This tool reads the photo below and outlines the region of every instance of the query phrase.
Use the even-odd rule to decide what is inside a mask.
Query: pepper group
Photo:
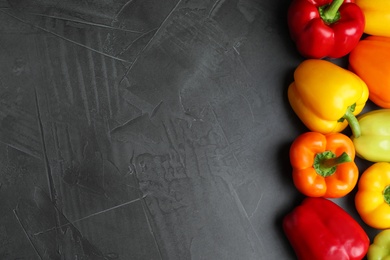
[[[307,130],[292,141],[289,152],[289,159],[292,167],[291,180],[295,187],[304,197],[301,203],[284,216],[282,223],[283,230],[296,255],[299,260],[329,260],[366,259],[371,260],[390,259],[390,0],[292,0],[287,13],[288,30],[297,52],[305,59],[295,68],[294,79],[288,87],[287,95],[291,108]],[[357,220],[334,201],[340,198],[350,196],[353,190],[357,190],[351,200],[361,221],[378,232],[372,242]],[[354,160],[358,157],[371,165],[361,171]],[[347,60],[348,65],[344,68],[334,61],[340,58]],[[372,102],[375,108],[367,111],[367,102]]]

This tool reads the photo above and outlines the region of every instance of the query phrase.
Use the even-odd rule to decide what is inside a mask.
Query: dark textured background
[[[302,61],[289,37],[285,18],[289,0],[196,0],[68,0],[0,1],[0,259],[150,259],[209,260],[294,259],[294,254],[281,229],[281,218],[303,199],[292,184],[288,150],[293,139],[305,129],[288,104],[286,93],[294,68]],[[336,201],[358,220],[351,196]],[[377,232],[364,226],[371,237]],[[362,170],[368,165],[358,160]]]

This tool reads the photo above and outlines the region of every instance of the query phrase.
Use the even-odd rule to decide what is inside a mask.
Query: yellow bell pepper
[[[390,163],[384,162],[377,162],[372,165],[363,172],[358,183],[358,190],[355,196],[355,204],[357,211],[364,222],[371,227],[378,229],[386,229],[390,228]]]
[[[364,32],[367,34],[381,36],[390,36],[390,0],[355,0],[355,4],[357,4],[362,10],[365,17],[365,27]]]
[[[311,131],[318,132],[325,134],[335,132],[340,132],[346,128],[349,124],[355,137],[360,136],[360,128],[355,116],[362,111],[368,99],[368,88],[364,81],[355,74],[329,61],[318,59],[307,59],[300,64],[295,70],[294,75],[294,82],[289,85],[288,92],[288,99],[291,106],[299,118]]]

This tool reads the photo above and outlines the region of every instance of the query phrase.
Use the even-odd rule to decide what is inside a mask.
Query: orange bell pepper
[[[369,99],[377,105],[383,108],[390,108],[390,79],[389,75],[390,69],[390,37],[378,36],[369,36],[359,42],[349,55],[349,69],[359,76],[367,85],[369,92]]]
[[[293,142],[290,148],[290,161],[293,169],[292,173],[293,181],[297,189],[303,194],[310,197],[317,197],[338,198],[346,195],[353,190],[357,183],[359,173],[358,168],[354,161],[355,153],[354,145],[349,137],[341,133],[335,133],[323,134],[316,132],[307,132],[298,136]]]

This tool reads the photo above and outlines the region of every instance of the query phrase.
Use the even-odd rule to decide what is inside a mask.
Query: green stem
[[[383,194],[383,196],[386,203],[390,205],[390,185],[389,185],[384,189]]]
[[[314,161],[313,166],[317,173],[323,177],[327,177],[332,175],[336,170],[338,165],[343,163],[350,162],[352,161],[351,157],[345,152],[343,152],[340,156],[336,157],[336,156],[333,152],[329,151],[327,151],[320,153],[316,154]]]
[[[360,137],[361,133],[360,125],[357,118],[356,117],[353,113],[354,109],[354,105],[353,108],[349,107],[346,112],[343,118],[346,119],[352,131],[354,138],[356,138]]]
[[[333,0],[331,4],[319,7],[319,12],[321,17],[324,21],[325,23],[330,24],[334,23],[338,20],[340,19],[340,14],[339,9],[343,3],[345,1],[343,0]]]

